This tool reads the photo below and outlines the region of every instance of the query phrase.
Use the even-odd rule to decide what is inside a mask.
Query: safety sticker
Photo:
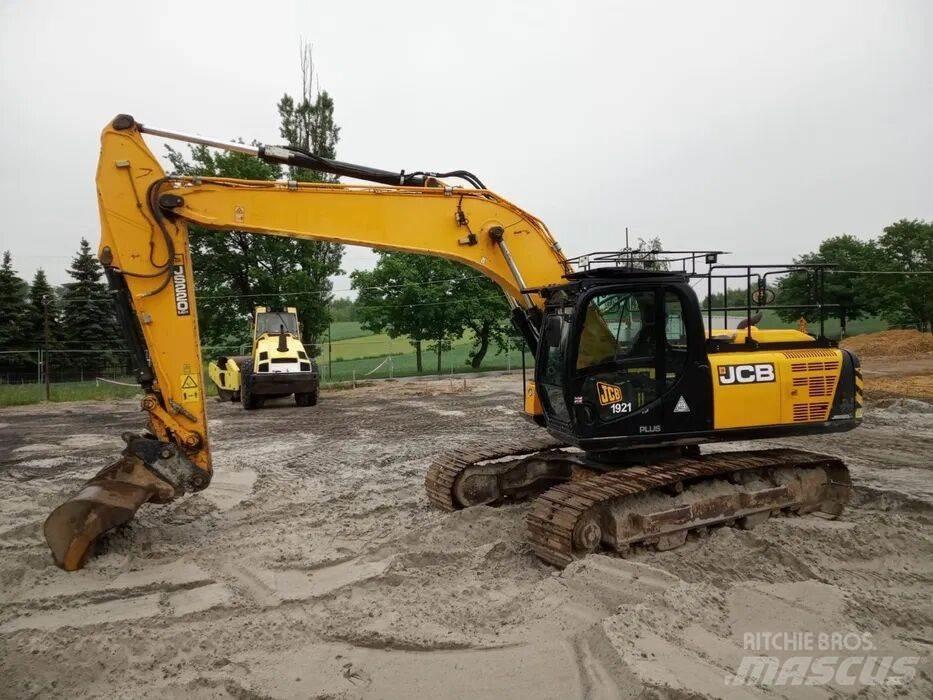
[[[182,403],[196,402],[200,400],[201,396],[200,390],[197,377],[193,374],[188,373],[181,376],[181,387]]]
[[[681,395],[673,410],[674,413],[687,413],[691,411],[684,397]]]

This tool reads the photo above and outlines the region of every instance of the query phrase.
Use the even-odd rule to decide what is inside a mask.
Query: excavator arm
[[[440,177],[460,177],[475,185],[482,183],[466,172],[398,174],[324,159],[296,149],[228,144],[146,128],[127,115],[119,115],[103,130],[96,180],[102,234],[98,253],[115,296],[118,317],[136,363],[149,430],[145,435],[124,434],[126,445],[122,458],[93,477],[83,488],[49,515],[43,530],[57,564],[68,571],[81,568],[95,540],[103,533],[131,519],[143,502],[165,502],[208,486],[212,474],[193,269],[188,240],[188,223],[220,230],[234,230],[439,256],[468,265],[498,283],[513,308],[513,321],[534,348],[544,299],[532,290],[559,283],[571,268],[542,221],[486,189],[452,187]],[[249,152],[266,160],[380,182],[382,186],[168,177],[142,138],[145,132]]]

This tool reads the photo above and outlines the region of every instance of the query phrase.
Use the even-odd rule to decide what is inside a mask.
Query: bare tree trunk
[[[491,322],[484,321],[477,335],[480,343],[479,347],[473,355],[471,359],[471,364],[472,368],[477,369],[480,367],[483,360],[488,351],[490,340]]]
[[[416,362],[417,370],[418,374],[421,374],[423,370],[422,363],[422,345],[420,340],[414,342],[416,353]]]

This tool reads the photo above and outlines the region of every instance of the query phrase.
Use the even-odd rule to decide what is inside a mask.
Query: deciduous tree
[[[929,274],[933,269],[933,222],[902,219],[887,227],[877,241],[877,269],[893,274],[869,275],[871,290],[876,293],[882,317],[894,325],[911,325],[922,331],[933,331],[933,275]]]
[[[357,290],[356,312],[364,328],[377,333],[385,333],[393,338],[407,335],[415,350],[417,371],[423,372],[422,353],[427,343],[440,340],[437,352],[442,353],[453,329],[444,308],[450,301],[450,263],[437,258],[402,253],[382,252],[373,270],[358,270],[351,273],[352,287]]]
[[[828,238],[820,244],[818,251],[804,254],[794,259],[795,263],[808,264],[823,262],[836,264],[836,269],[828,268],[825,276],[823,302],[839,306],[825,311],[827,315],[850,320],[876,314],[879,310],[878,300],[871,288],[871,278],[857,272],[870,270],[878,265],[878,247],[871,241],[864,241],[850,235],[841,235]],[[816,303],[818,298],[818,284],[814,273],[792,272],[778,282],[776,303],[792,307],[778,310],[778,315],[787,322],[803,317],[810,321],[819,318],[819,309],[805,307]]]
[[[356,304],[356,314],[367,329],[397,337],[407,334],[415,349],[418,372],[423,371],[422,352],[425,346],[437,354],[437,372],[442,370],[442,355],[451,348],[452,341],[462,336],[465,330],[472,331],[474,344],[468,363],[475,368],[479,368],[493,341],[504,347],[510,331],[509,310],[503,294],[496,285],[476,271],[458,263],[430,256],[388,252],[383,254],[372,271],[354,271],[351,276],[353,286],[359,293]]]
[[[467,362],[474,369],[478,369],[494,342],[500,350],[505,350],[510,343],[515,347],[517,336],[510,320],[510,308],[503,293],[495,283],[474,269],[455,263],[448,263],[452,269],[454,301],[450,309],[452,325],[468,329],[472,332],[473,344]]]
[[[249,341],[248,320],[255,305],[275,307],[297,306],[306,342],[317,338],[328,325],[332,284],[329,277],[340,273],[343,248],[340,244],[261,236],[238,230],[219,232],[191,225],[190,230],[192,256],[195,270],[202,341],[207,345],[239,345]],[[297,100],[286,94],[278,104],[281,134],[290,146],[302,148],[323,157],[334,158],[339,134],[333,115],[334,101],[327,93],[316,91],[309,49],[305,47],[302,54],[302,94]],[[168,156],[177,174],[264,180],[274,180],[284,177],[280,167],[243,154],[226,152],[216,153],[202,146],[191,147],[189,158],[169,147]],[[303,181],[324,181],[325,176],[310,170],[290,169],[289,178]]]

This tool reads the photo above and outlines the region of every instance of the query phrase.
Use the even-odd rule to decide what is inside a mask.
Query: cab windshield
[[[266,312],[257,314],[256,325],[256,335],[268,334],[278,334],[283,326],[286,332],[296,336],[298,335],[298,324],[297,317],[293,314],[285,312]]]
[[[622,293],[602,295],[593,298],[587,308],[583,331],[580,339],[577,366],[577,370],[635,358],[653,358],[656,352],[655,303],[654,290],[629,293]]]

